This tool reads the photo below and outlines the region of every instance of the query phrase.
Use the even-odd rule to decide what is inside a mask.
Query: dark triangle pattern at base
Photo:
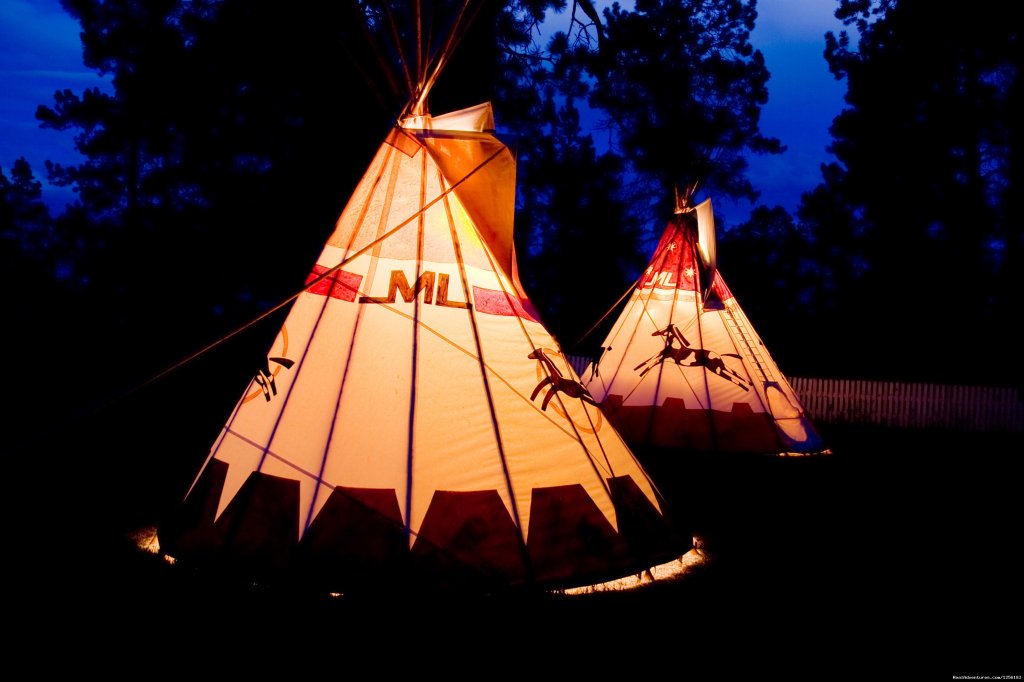
[[[495,490],[470,492],[436,491],[412,549],[412,557],[418,569],[427,575],[443,576],[445,588],[462,588],[474,586],[478,589],[498,588],[503,584],[522,584],[526,578],[526,570],[518,532],[506,507]]]
[[[661,406],[656,408],[650,405],[624,406],[620,395],[609,395],[601,406],[613,425],[627,441],[654,447],[674,447],[684,450],[750,454],[755,453],[771,454],[779,452],[782,446],[771,416],[765,412],[755,412],[745,403],[734,403],[732,411],[687,409],[683,400],[668,397]]]
[[[230,570],[243,570],[254,578],[280,572],[293,564],[296,547],[293,539],[297,531],[299,503],[299,489],[296,481],[255,472],[251,474],[235,497],[214,523],[214,518],[228,466],[214,459],[210,464],[181,508],[180,513],[161,528],[159,538],[164,552],[173,556],[202,555],[211,551],[219,552],[218,567]]]
[[[310,581],[316,584],[332,586],[333,591],[341,591],[346,585],[361,584],[385,585],[392,582],[408,571],[408,540],[405,534],[397,497],[394,490],[339,487],[334,490],[306,533],[299,546],[298,561],[309,574]]]
[[[616,511],[619,531],[607,520],[581,485],[534,488],[529,531],[525,548],[511,516],[497,491],[436,491],[410,550],[395,490],[336,488],[300,541],[297,523],[299,502],[297,484],[287,479],[254,472],[218,519],[214,518],[225,475],[225,465],[215,461],[205,472],[176,516],[160,527],[159,540],[164,554],[217,570],[243,571],[248,578],[290,578],[327,591],[371,591],[400,585],[455,591],[493,591],[526,586],[569,587],[620,576],[681,555],[689,548],[689,539],[673,532],[664,515],[654,507],[630,477],[614,477],[607,480]]]

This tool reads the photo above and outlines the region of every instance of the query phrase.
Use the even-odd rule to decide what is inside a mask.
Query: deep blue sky
[[[20,155],[29,160],[37,176],[42,179],[45,173],[43,163],[47,159],[66,162],[78,159],[71,134],[40,129],[34,115],[39,104],[52,104],[54,91],[66,88],[78,91],[101,82],[97,75],[83,66],[78,23],[64,12],[57,0],[0,0],[0,166],[6,170]],[[47,196],[55,204],[65,197],[73,197],[70,191],[47,189]]]
[[[831,77],[823,57],[825,31],[841,29],[833,14],[838,3],[831,0],[758,0],[759,20],[751,40],[764,54],[772,76],[769,85],[770,99],[762,113],[762,133],[779,138],[788,148],[781,156],[751,158],[750,178],[761,193],[760,202],[795,210],[801,193],[814,187],[820,179],[819,165],[828,159],[825,149],[830,139],[827,131],[832,119],[841,110],[844,85]],[[0,167],[7,169],[18,156],[26,156],[39,178],[44,176],[44,160],[75,162],[72,134],[40,129],[33,115],[39,104],[52,104],[52,95],[57,89],[69,88],[76,91],[102,82],[96,74],[82,66],[78,24],[65,14],[57,0],[0,0]],[[750,205],[732,205],[716,199],[716,209],[728,224],[744,219]],[[46,188],[47,200],[54,205],[71,196],[69,191]]]
[[[833,15],[839,3],[835,0],[758,0],[759,19],[750,41],[764,54],[771,77],[768,84],[769,101],[762,111],[761,127],[763,134],[779,138],[788,149],[782,155],[750,158],[750,177],[755,188],[761,192],[759,202],[770,206],[778,204],[791,211],[798,205],[800,194],[813,188],[820,180],[820,164],[834,159],[824,151],[831,140],[828,130],[832,120],[843,108],[845,82],[837,81],[829,72],[824,56],[824,34],[830,30],[837,33],[844,27]],[[727,207],[724,202],[715,201],[717,211],[744,213],[750,206]]]

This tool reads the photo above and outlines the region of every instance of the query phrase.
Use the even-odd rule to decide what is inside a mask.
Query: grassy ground
[[[670,511],[704,536],[711,561],[701,570],[629,593],[581,595],[525,594],[461,598],[404,594],[330,597],[215,580],[137,550],[128,535],[164,501],[118,490],[132,477],[112,479],[85,457],[61,470],[47,468],[47,459],[22,460],[8,481],[4,504],[8,614],[18,628],[5,647],[54,669],[87,661],[93,666],[236,666],[295,660],[310,666],[344,669],[346,661],[376,661],[386,666],[477,678],[521,669],[537,673],[660,675],[721,679],[760,677],[842,679],[851,674],[885,677],[930,677],[937,666],[958,674],[1020,674],[1020,569],[1017,476],[1022,439],[1003,435],[834,428],[825,431],[835,454],[822,458],[649,463],[672,505]]]

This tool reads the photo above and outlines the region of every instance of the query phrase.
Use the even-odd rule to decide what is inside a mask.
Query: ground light
[[[699,536],[694,536],[692,549],[676,559],[618,579],[596,584],[560,590],[559,593],[572,596],[608,592],[616,592],[636,590],[655,583],[674,579],[705,567],[710,563],[711,559],[705,550],[703,541]],[[156,527],[150,526],[132,532],[131,538],[138,549],[144,552],[161,556],[168,564],[176,564],[176,558],[161,553]],[[342,596],[342,593],[333,592],[328,595],[333,598]]]

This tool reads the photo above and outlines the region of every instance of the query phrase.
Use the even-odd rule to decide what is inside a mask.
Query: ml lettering
[[[651,288],[655,287],[662,288],[674,288],[678,285],[674,280],[674,272],[670,271],[662,271],[654,273],[642,284],[642,288]]]
[[[410,286],[403,270],[391,270],[387,296],[359,296],[359,303],[367,303],[386,304],[395,303],[399,292],[405,302],[413,302],[423,291],[423,303],[463,309],[469,308],[467,302],[459,301],[452,301],[448,300],[449,282],[449,275],[445,273],[436,273],[429,271],[424,271],[416,281],[414,286]]]

